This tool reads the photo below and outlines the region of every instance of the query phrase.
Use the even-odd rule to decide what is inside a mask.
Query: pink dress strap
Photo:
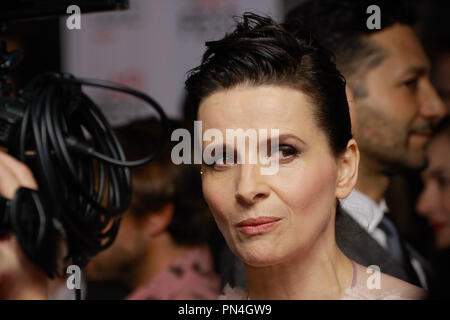
[[[357,268],[356,263],[352,260],[351,260],[353,272],[352,270],[352,278],[351,287],[350,287],[351,289],[355,287],[357,283]]]

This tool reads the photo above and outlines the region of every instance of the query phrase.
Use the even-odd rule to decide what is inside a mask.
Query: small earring
[[[204,172],[203,169],[200,169],[200,175],[203,175]]]

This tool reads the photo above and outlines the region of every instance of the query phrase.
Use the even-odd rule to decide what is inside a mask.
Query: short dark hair
[[[174,210],[173,217],[167,230],[177,244],[194,245],[206,243],[210,230],[215,225],[203,200],[201,192],[201,180],[197,169],[188,165],[175,165],[171,160],[171,151],[175,142],[170,142],[158,156],[150,163],[140,167],[134,167],[130,169],[132,178],[132,198],[129,213],[138,219],[144,218],[168,204],[173,204]],[[162,137],[162,134],[158,120],[154,118],[147,118],[134,121],[128,124],[115,129],[115,132],[128,160],[136,160],[150,154]],[[170,120],[170,129],[183,128],[184,124],[178,121]]]
[[[221,40],[206,42],[207,49],[203,56],[201,65],[191,70],[186,82],[187,98],[196,113],[202,100],[219,90],[231,88],[240,85],[256,86],[261,85],[277,85],[290,87],[301,91],[311,98],[315,105],[313,111],[318,127],[324,131],[332,151],[336,154],[341,153],[346,148],[348,141],[352,138],[350,117],[345,92],[345,80],[337,69],[330,52],[323,48],[311,37],[309,32],[297,32],[296,36],[287,31],[284,27],[269,18],[246,12],[237,22],[236,29]]]
[[[386,56],[384,51],[367,37],[372,34],[380,31],[396,23],[406,24],[411,26],[415,24],[416,18],[413,8],[407,2],[399,0],[310,0],[289,11],[285,19],[285,27],[295,33],[298,28],[306,24],[319,42],[334,53],[338,69],[344,74],[356,96],[363,96],[367,93],[359,76],[357,81],[352,81],[352,77],[357,74],[362,75],[382,62]],[[369,16],[366,12],[369,5],[377,5],[380,9],[381,29],[367,29],[366,21]]]

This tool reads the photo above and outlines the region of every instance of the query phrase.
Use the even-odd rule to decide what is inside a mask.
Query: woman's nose
[[[236,200],[240,203],[244,205],[249,206],[254,204],[268,197],[270,193],[270,189],[268,185],[266,180],[267,176],[262,175],[260,171],[260,166],[255,164],[241,164],[240,169],[235,196]]]

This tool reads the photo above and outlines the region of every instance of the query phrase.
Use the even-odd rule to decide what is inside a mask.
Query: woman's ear
[[[343,199],[347,197],[353,189],[356,184],[358,176],[359,158],[360,160],[359,150],[356,142],[354,139],[350,139],[344,152],[338,156],[338,173],[336,185],[336,197],[339,199]]]

